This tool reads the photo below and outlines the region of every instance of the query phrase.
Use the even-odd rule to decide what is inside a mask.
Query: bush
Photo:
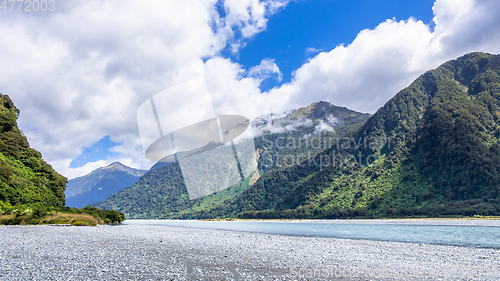
[[[39,219],[43,217],[47,214],[47,210],[46,206],[40,203],[35,203],[33,207],[32,206],[33,218],[35,219]]]

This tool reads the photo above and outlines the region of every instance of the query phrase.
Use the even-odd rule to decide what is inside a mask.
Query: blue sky
[[[310,0],[289,3],[285,8],[270,18],[267,24],[267,29],[246,41],[246,46],[234,55],[228,47],[221,53],[248,68],[254,65],[258,65],[263,58],[274,58],[277,65],[283,73],[283,81],[271,77],[262,83],[261,88],[264,91],[283,83],[290,82],[293,71],[297,69],[310,58],[316,55],[317,51],[307,52],[311,49],[322,51],[328,51],[340,44],[350,44],[361,30],[374,28],[380,23],[388,19],[405,20],[412,17],[427,23],[431,24],[433,16],[432,9],[434,1],[426,0],[412,1],[390,0],[366,0],[346,1]]]
[[[76,158],[70,163],[70,168],[76,168],[81,167],[88,163],[96,162],[100,160],[108,159],[112,157],[117,156],[117,153],[110,150],[114,147],[118,145],[118,144],[111,141],[109,134],[94,144],[90,147],[84,147],[80,155]]]
[[[34,13],[0,10],[0,92],[10,95],[21,112],[19,125],[34,148],[42,152],[44,159],[59,172],[70,178],[86,174],[97,168],[118,161],[135,168],[147,169],[153,164],[144,157],[144,144],[138,129],[137,110],[144,101],[162,91],[200,76],[204,76],[214,108],[198,111],[214,110],[220,114],[237,114],[252,118],[272,112],[282,112],[323,100],[358,111],[373,113],[400,90],[407,86],[421,74],[449,60],[473,51],[500,53],[500,0],[424,0],[412,1],[378,0],[342,1],[326,0],[144,0],[68,0],[56,2],[56,11]],[[198,121],[194,112],[179,112],[179,107],[171,106],[171,120],[182,120],[186,125]]]
[[[337,1],[323,0],[309,0],[289,3],[286,7],[270,17],[266,29],[253,37],[243,40],[244,46],[236,53],[232,52],[229,45],[221,51],[221,56],[226,57],[248,69],[260,63],[262,59],[273,58],[284,76],[281,80],[271,77],[261,82],[260,89],[265,91],[291,81],[292,73],[312,57],[321,51],[328,51],[340,44],[348,44],[353,41],[360,30],[374,28],[380,23],[388,19],[405,20],[412,17],[430,24],[433,16],[432,11],[433,1],[426,0],[416,1],[380,0]],[[109,135],[88,147],[84,148],[80,156],[71,162],[70,168],[82,167],[87,163],[110,158],[118,154],[110,150],[118,144],[111,141]],[[224,10],[219,7],[220,16],[225,16]]]

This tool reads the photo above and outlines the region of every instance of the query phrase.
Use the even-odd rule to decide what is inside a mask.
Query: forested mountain
[[[155,165],[150,171],[131,187],[110,196],[106,201],[92,205],[99,207],[120,210],[130,218],[143,218],[176,217],[180,214],[187,215],[194,213],[202,213],[225,201],[238,195],[258,180],[260,176],[273,170],[295,165],[298,159],[306,159],[313,156],[328,147],[332,141],[348,132],[358,129],[372,115],[360,113],[344,108],[335,106],[327,102],[319,102],[296,110],[280,118],[269,116],[260,118],[254,121],[252,126],[255,138],[256,156],[258,163],[258,171],[241,183],[208,196],[189,201],[188,195],[178,163],[162,164]],[[164,161],[169,163],[170,156]]]
[[[6,95],[0,94],[0,207],[8,205],[29,204],[42,203],[48,206],[61,207],[65,204],[64,190],[67,182],[66,178],[54,171],[51,166],[44,161],[40,153],[30,147],[26,137],[22,134],[17,125],[17,119],[20,113],[10,98]]]
[[[93,171],[87,175],[69,180],[65,193],[66,195],[66,206],[80,208],[96,202],[102,201],[111,195],[125,188],[130,186],[148,171],[144,170],[139,170],[128,167],[118,162],[116,162],[104,167],[102,167]]]
[[[219,216],[260,217],[285,217],[330,218],[363,216],[368,217],[464,215],[500,215],[500,148],[498,140],[500,133],[498,122],[500,117],[500,56],[481,53],[472,53],[446,63],[435,69],[424,74],[390,100],[354,134],[350,134],[336,145],[314,157],[317,163],[330,159],[329,164],[322,167],[316,164],[297,166],[270,173],[231,202],[215,207],[212,213]]]
[[[359,128],[344,131],[341,137],[318,141],[330,145],[308,159],[301,156],[312,146],[310,141],[302,142],[310,146],[294,144],[293,130],[280,134],[264,135],[256,140],[260,168],[267,171],[253,185],[240,185],[197,200],[188,200],[179,178],[171,177],[172,172],[179,177],[177,164],[170,165],[164,170],[159,169],[144,177],[135,185],[112,196],[99,206],[116,209],[127,213],[129,217],[189,218],[220,218],[229,217],[252,218],[326,218],[481,215],[500,215],[500,75],[500,56],[481,53],[471,53],[446,63],[422,75],[406,88],[400,91]],[[292,159],[292,165],[286,165],[286,159]],[[167,181],[158,180],[163,176],[169,176]],[[281,166],[279,155],[292,155],[281,158]]]

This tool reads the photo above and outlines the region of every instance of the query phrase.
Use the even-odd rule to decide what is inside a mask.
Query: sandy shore
[[[286,236],[161,226],[121,225],[94,227],[19,226],[0,226],[0,280],[307,280],[500,280],[500,249],[460,247],[422,244],[329,238]]]

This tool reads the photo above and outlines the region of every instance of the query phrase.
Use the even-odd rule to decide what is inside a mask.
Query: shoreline
[[[500,249],[500,244],[489,240],[492,237],[496,237],[496,231],[500,231],[500,221],[491,222],[487,220],[477,221],[465,221],[449,220],[437,222],[430,220],[416,222],[400,220],[396,221],[351,220],[319,221],[304,220],[282,221],[269,220],[217,221],[183,220],[130,220],[124,225],[139,226],[159,226],[222,231],[262,234],[267,234],[298,237],[312,237],[391,242],[449,246],[494,249]],[[485,227],[489,229],[472,229],[468,230],[467,227]],[[386,226],[390,228],[379,228],[370,226]],[[456,230],[448,228],[449,227],[460,227]],[[397,226],[409,226],[410,228],[401,228]],[[437,232],[441,233],[436,237],[432,236]],[[287,224],[280,228],[279,224]],[[457,230],[461,233],[455,236]],[[293,227],[296,222],[298,228]],[[407,235],[405,231],[412,233]],[[419,228],[429,226],[430,228]]]
[[[345,219],[250,219],[232,218],[210,219],[129,219],[132,220],[186,220],[209,221],[375,221],[408,220],[431,220],[429,221],[436,220],[500,220],[500,216],[492,216],[488,217],[471,217],[449,218],[442,218],[438,217],[434,218],[375,218],[371,219],[367,218],[365,219],[361,218]]]
[[[467,247],[322,237],[307,237],[206,229],[150,225],[126,225],[90,227],[10,226],[2,226],[0,234],[0,279],[19,280],[47,279],[66,280],[108,279],[127,280],[131,279],[218,280],[359,280],[375,279],[380,280],[420,280],[424,279],[459,280],[500,280],[500,249]]]
[[[404,224],[411,225],[453,225],[462,226],[466,225],[475,226],[489,226],[500,227],[500,218],[491,218],[487,219],[483,218],[463,218],[459,219],[453,218],[433,218],[429,219],[425,218],[420,219],[409,218],[411,219],[184,219],[127,219],[122,222],[123,223],[138,221],[142,222],[147,221],[170,221],[181,222],[186,221],[215,222],[278,222],[292,223],[296,222],[301,223],[305,222],[316,223],[348,224],[393,224],[400,225]]]

